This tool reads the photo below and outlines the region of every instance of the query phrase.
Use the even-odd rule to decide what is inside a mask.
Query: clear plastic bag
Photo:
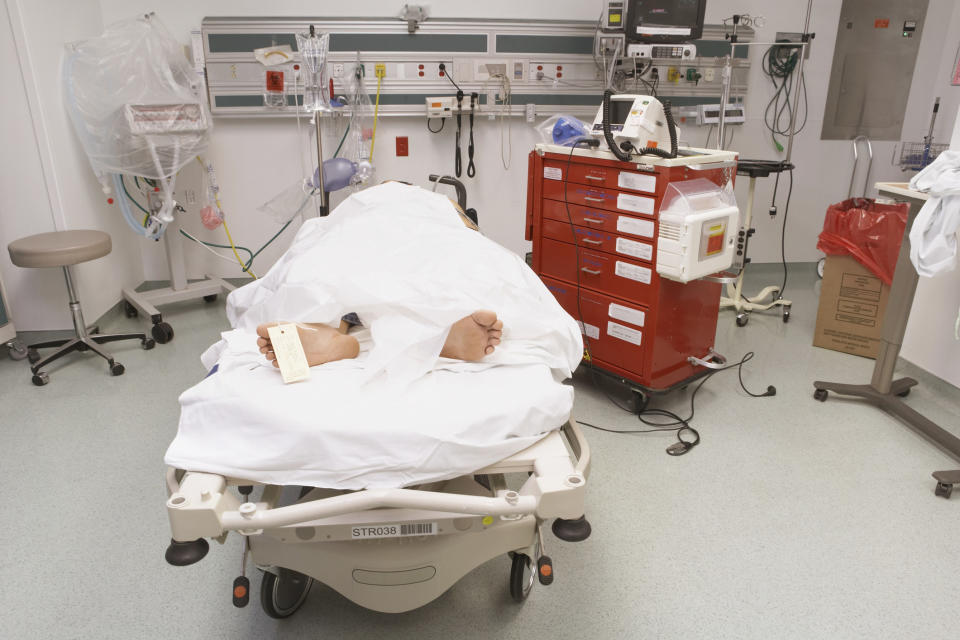
[[[535,127],[544,143],[571,146],[577,140],[590,136],[590,126],[573,116],[560,114],[551,117]]]
[[[111,24],[99,37],[68,45],[63,70],[64,95],[72,122],[95,173],[105,184],[107,174],[127,174],[159,179],[168,178],[207,148],[211,121],[203,96],[201,80],[189,64],[178,43],[163,26],[153,13]]]

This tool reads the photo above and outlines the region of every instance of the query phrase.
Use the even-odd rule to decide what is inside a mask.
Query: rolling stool
[[[16,240],[7,246],[13,264],[24,268],[61,267],[64,271],[69,297],[69,301],[76,337],[39,343],[28,346],[28,355],[33,375],[32,380],[35,385],[42,386],[49,382],[49,376],[41,370],[43,366],[73,351],[83,351],[90,350],[107,360],[112,375],[121,375],[125,368],[98,345],[108,342],[133,339],[139,339],[144,350],[155,347],[155,341],[144,334],[99,334],[96,328],[89,334],[85,324],[73,282],[72,265],[102,257],[110,253],[112,246],[110,236],[104,232],[92,230],[72,230],[37,234]],[[42,360],[37,349],[59,347],[56,351]]]

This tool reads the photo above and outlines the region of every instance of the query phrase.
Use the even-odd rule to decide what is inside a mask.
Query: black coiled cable
[[[613,92],[609,89],[604,92],[603,101],[603,132],[605,140],[611,152],[621,161],[629,161],[632,154],[643,155],[654,155],[666,159],[676,158],[678,153],[678,145],[675,122],[672,115],[671,104],[667,101],[662,103],[662,105],[670,139],[671,149],[667,151],[656,147],[645,147],[638,150],[628,140],[619,147],[614,140],[610,126],[610,98]]]

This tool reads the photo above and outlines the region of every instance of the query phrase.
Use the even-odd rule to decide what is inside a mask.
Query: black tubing
[[[678,146],[675,122],[672,115],[671,103],[667,101],[662,103],[665,119],[667,124],[671,147],[670,151],[653,147],[645,147],[638,150],[627,141],[623,145],[639,155],[654,155],[666,159],[676,158],[678,153]],[[610,127],[610,98],[613,92],[609,89],[604,92],[603,99],[603,134],[611,152],[621,161],[630,161],[632,153],[617,145],[613,137]]]

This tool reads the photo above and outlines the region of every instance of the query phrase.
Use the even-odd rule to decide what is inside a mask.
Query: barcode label
[[[430,523],[408,523],[361,526],[352,527],[350,536],[354,539],[375,538],[405,537],[410,536],[433,535],[437,535],[437,523],[432,522]]]

